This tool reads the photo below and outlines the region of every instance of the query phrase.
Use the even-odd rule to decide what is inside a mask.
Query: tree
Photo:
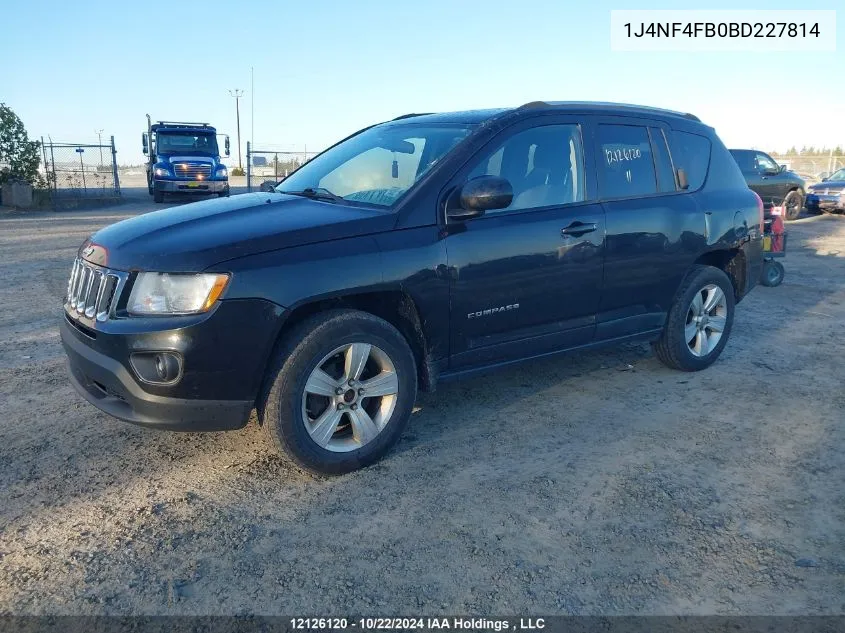
[[[0,103],[0,185],[11,181],[24,182],[32,184],[40,183],[41,179],[38,169],[40,162],[40,141],[30,141],[23,124],[17,115],[4,103]]]

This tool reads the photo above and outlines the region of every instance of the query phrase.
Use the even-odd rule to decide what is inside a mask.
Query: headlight
[[[227,177],[227,169],[225,166],[221,166],[219,167],[218,167],[215,173],[217,178],[218,177]]]
[[[229,276],[225,274],[180,274],[158,273],[139,273],[134,284],[128,300],[128,312],[137,315],[160,315],[189,314],[205,312],[219,299],[229,280]]]
[[[170,175],[169,169],[162,167],[155,167],[154,172],[155,176],[166,176]]]

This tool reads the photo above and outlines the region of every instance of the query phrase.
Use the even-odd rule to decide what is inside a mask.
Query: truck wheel
[[[784,200],[783,206],[785,207],[785,219],[789,221],[795,220],[799,218],[804,202],[804,197],[799,190],[793,190],[788,193]]]
[[[164,194],[163,192],[158,190],[154,190],[153,193],[153,198],[155,203],[162,203],[164,200]]]
[[[409,419],[417,393],[416,367],[413,354],[402,334],[388,322],[368,313],[351,310],[333,310],[314,315],[295,328],[278,345],[265,378],[265,388],[258,404],[259,421],[278,450],[306,470],[323,475],[338,475],[366,466],[380,459],[399,438]]]
[[[760,283],[765,286],[770,287],[775,287],[781,284],[785,275],[785,269],[781,263],[773,260],[766,260],[762,270]]]
[[[698,371],[710,366],[720,355],[729,337],[733,321],[735,304],[734,291],[730,280],[724,272],[714,267],[700,265],[694,267],[679,290],[676,300],[669,312],[664,329],[659,340],[652,346],[659,360],[669,367],[684,371]]]

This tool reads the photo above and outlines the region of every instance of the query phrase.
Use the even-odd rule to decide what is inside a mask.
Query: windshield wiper
[[[311,199],[328,200],[335,202],[343,201],[344,198],[333,193],[327,189],[321,187],[313,188],[309,187],[300,191],[280,191],[279,193],[291,195],[296,195],[306,197]]]

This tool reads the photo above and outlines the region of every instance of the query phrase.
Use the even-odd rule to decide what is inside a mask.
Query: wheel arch
[[[709,251],[699,256],[692,264],[691,270],[697,265],[705,265],[717,268],[726,273],[730,280],[734,289],[734,298],[737,303],[744,297],[747,291],[747,263],[746,256],[740,248],[732,248]]]
[[[437,381],[436,362],[430,357],[428,342],[423,329],[419,311],[413,298],[405,291],[399,288],[346,294],[325,298],[307,300],[293,307],[281,326],[271,353],[262,370],[266,374],[268,364],[275,355],[275,350],[282,342],[287,334],[303,321],[313,315],[324,311],[336,309],[349,309],[362,311],[383,319],[395,327],[407,341],[413,353],[416,365],[418,385],[421,391],[433,391]]]

